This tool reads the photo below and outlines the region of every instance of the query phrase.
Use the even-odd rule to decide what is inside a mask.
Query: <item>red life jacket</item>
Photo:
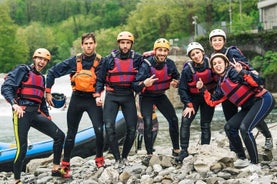
[[[201,72],[195,71],[194,66],[193,68],[193,63],[189,62],[187,63],[191,70],[193,75],[192,76],[192,81],[187,83],[189,87],[189,91],[194,94],[199,94],[200,92],[198,88],[196,88],[196,84],[200,77],[207,89],[208,90],[214,89],[216,85],[216,82],[214,78],[213,77],[212,72],[210,68],[206,68],[205,70]]]
[[[223,92],[226,97],[234,104],[238,106],[240,106],[245,102],[252,96],[255,94],[253,90],[248,86],[240,83],[236,83],[232,81],[228,78],[224,78],[220,85]]]
[[[132,82],[133,82],[137,73],[137,70],[134,68],[133,63],[133,58],[129,58],[125,60],[122,60],[118,58],[114,57],[114,68],[108,71],[106,78],[107,83],[109,86],[109,87],[113,88],[113,86],[128,87],[130,87]]]
[[[18,94],[21,98],[26,99],[40,103],[42,102],[42,99],[44,95],[45,85],[44,79],[42,75],[40,74],[35,73],[31,70],[29,70],[28,77],[27,81],[22,82],[21,84],[21,88],[19,88],[18,93]]]
[[[172,82],[172,78],[169,74],[168,76],[168,68],[166,62],[164,66],[161,70],[158,70],[154,67],[152,67],[149,61],[145,59],[145,60],[150,66],[151,72],[150,72],[152,77],[153,74],[155,74],[155,77],[159,79],[158,80],[154,82],[152,86],[146,88],[146,91],[159,92],[163,92],[168,89],[169,89],[170,85],[171,80]]]

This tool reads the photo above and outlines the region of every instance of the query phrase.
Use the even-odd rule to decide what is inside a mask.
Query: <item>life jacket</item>
[[[98,54],[96,54],[95,60],[94,60],[91,68],[89,69],[91,70],[86,70],[82,68],[82,54],[78,54],[77,56],[76,54],[76,73],[72,76],[71,77],[71,83],[73,91],[91,92],[95,92],[96,77],[95,70],[98,65],[99,65],[101,58],[102,57]]]
[[[133,61],[134,55],[134,51],[131,58],[125,59],[124,60],[117,58],[114,52],[112,52],[112,55],[114,59],[114,65],[113,69],[107,71],[106,79],[108,86],[107,86],[109,89],[115,87],[113,86],[126,87],[130,87],[132,82],[133,82],[137,73],[137,70],[135,69],[133,64],[134,60]]]
[[[42,98],[44,97],[45,83],[43,76],[39,73],[36,73],[30,68],[31,67],[26,65],[29,71],[27,75],[28,75],[28,79],[26,81],[22,81],[21,83],[21,87],[17,90],[17,93],[18,97],[29,100],[34,101],[40,103],[42,102]]]
[[[197,80],[198,82],[200,77],[207,89],[208,90],[214,89],[216,85],[216,82],[213,76],[212,71],[210,66],[204,70],[200,72],[199,71],[195,71],[192,60],[186,63],[189,67],[192,73],[192,81],[187,83],[189,87],[189,91],[194,94],[199,94],[200,92],[198,88],[196,88],[196,87]]]
[[[251,87],[244,84],[238,83],[236,83],[225,77],[220,84],[222,90],[225,96],[227,96],[227,99],[237,106],[240,106],[245,102],[252,96],[256,94],[254,92],[251,88]]]
[[[158,70],[154,67],[151,64],[147,59],[144,59],[144,60],[150,67],[150,72],[151,76],[154,75],[155,75],[156,78],[158,78],[158,80],[154,82],[152,86],[146,88],[146,91],[157,92],[155,93],[163,92],[168,89],[169,89],[170,85],[171,80],[172,82],[172,78],[169,74],[168,76],[168,68],[166,62],[165,63],[164,67],[160,70]]]

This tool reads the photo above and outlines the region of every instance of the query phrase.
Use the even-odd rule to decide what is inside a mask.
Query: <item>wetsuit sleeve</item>
[[[40,111],[45,115],[48,117],[51,116],[49,114],[49,110],[48,110],[46,102],[44,97],[43,96],[42,102],[40,106]]]
[[[171,74],[173,79],[175,79],[179,80],[180,79],[180,75],[179,71],[178,71],[176,66],[174,62],[175,61],[170,60],[168,70],[169,70],[169,74]]]
[[[96,91],[94,95],[96,97],[100,96],[101,92],[105,89],[104,88],[106,81],[106,74],[109,69],[109,64],[113,59],[111,55],[109,55],[101,59],[101,61],[98,67],[99,67],[99,68],[96,74],[97,78],[96,81],[96,85],[95,89]]]
[[[178,91],[180,98],[181,102],[187,107],[190,107],[191,105],[191,92],[190,94],[189,89],[188,84],[187,84],[190,79],[191,72],[188,69],[188,67],[186,67],[182,70],[181,77],[179,83]]]
[[[214,107],[219,104],[223,102],[227,99],[227,97],[223,95],[218,93],[217,91],[211,95],[211,93],[206,89],[204,92],[204,98],[206,102],[209,106]]]
[[[51,89],[54,84],[55,80],[55,79],[60,77],[71,73],[75,71],[76,71],[76,56],[73,57],[68,59],[53,66],[48,70],[46,80],[46,92],[49,93],[51,92]]]
[[[250,86],[255,87],[259,87],[258,81],[255,80],[258,80],[258,76],[257,75],[255,79],[254,77],[252,76],[256,74],[254,74],[245,70],[242,70],[240,73],[241,76],[242,74],[244,81],[246,81]]]
[[[145,86],[143,83],[144,80],[150,77],[150,70],[149,65],[145,62],[143,62],[139,68],[138,73],[136,75],[134,82],[132,82],[133,90],[134,88],[135,92],[142,92],[144,90]]]
[[[2,86],[1,87],[1,93],[8,102],[9,103],[12,105],[16,103],[16,98],[15,100],[17,89],[20,87],[21,83],[28,72],[29,72],[26,66],[22,65],[20,65],[12,71],[8,73],[6,78]]]
[[[135,53],[134,60],[134,68],[138,70],[141,65],[143,61],[143,56],[137,53]]]
[[[240,62],[248,67],[250,71],[254,70],[254,69],[250,64],[248,60],[241,52],[241,51],[235,48],[230,48],[229,52],[228,52],[227,56],[231,62],[235,62],[233,60],[234,58],[237,62],[241,61]]]

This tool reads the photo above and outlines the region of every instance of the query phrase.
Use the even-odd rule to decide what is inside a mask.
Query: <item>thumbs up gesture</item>
[[[196,88],[201,89],[203,86],[204,85],[202,79],[200,77],[196,84]]]

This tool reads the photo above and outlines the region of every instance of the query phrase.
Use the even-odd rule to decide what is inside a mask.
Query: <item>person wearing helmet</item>
[[[134,79],[142,59],[141,55],[132,50],[132,47],[134,43],[134,38],[133,34],[127,31],[123,31],[118,34],[117,39],[118,49],[113,51],[103,59],[100,65],[99,73],[97,73],[96,92],[96,102],[99,106],[104,104],[103,115],[104,123],[110,150],[114,157],[115,161],[114,168],[121,169],[126,165],[128,165],[128,160],[127,158],[134,142],[136,134],[137,114],[133,89],[131,85]],[[120,153],[115,127],[116,117],[120,106],[126,122],[126,137],[123,144],[123,151]],[[105,87],[106,93],[105,101],[102,101],[101,94]]]
[[[234,46],[227,47],[225,46],[227,37],[226,38],[226,34],[223,30],[219,29],[215,29],[210,32],[209,37],[209,41],[214,51],[212,55],[216,53],[220,53],[224,54],[228,58],[230,62],[234,63],[234,61],[239,62],[247,69],[257,75],[258,75],[258,72],[250,65],[248,60],[238,48]],[[264,149],[269,150],[273,149],[273,142],[271,133],[268,128],[267,124],[264,122],[257,125],[258,130],[263,134],[265,138],[265,142]],[[222,106],[224,114],[226,121],[228,121],[232,116],[238,112],[238,108],[228,100],[227,100],[222,103]],[[233,147],[230,143],[230,148],[232,151]]]
[[[103,153],[104,149],[103,120],[103,114],[102,107],[97,105],[94,97],[95,91],[96,73],[99,69],[99,64],[102,57],[94,51],[97,45],[96,40],[95,34],[92,32],[81,34],[81,47],[83,52],[69,58],[55,65],[48,70],[46,88],[47,95],[46,93],[47,102],[52,106],[54,106],[53,100],[53,96],[51,94],[51,89],[54,84],[56,78],[67,75],[70,75],[70,82],[72,86],[72,93],[67,112],[67,133],[64,148],[64,155],[63,159],[61,163],[65,173],[70,174],[70,163],[71,153],[74,147],[75,139],[82,116],[86,111],[90,119],[95,132],[96,138],[96,150],[95,163],[97,168],[104,167],[105,162],[104,161]]]
[[[209,62],[209,58],[205,54],[204,49],[200,43],[196,42],[192,42],[188,44],[187,51],[187,55],[191,60],[186,62],[182,71],[178,90],[180,97],[181,101],[184,105],[180,130],[180,142],[182,150],[177,158],[175,159],[177,163],[182,163],[183,159],[189,155],[188,152],[190,133],[190,128],[191,124],[195,117],[199,108],[200,108],[200,115],[201,137],[201,144],[210,144],[211,134],[210,125],[213,117],[214,111],[214,107],[211,107],[206,103],[202,94],[196,87],[196,83],[201,79],[206,86],[209,91],[212,92],[214,91],[216,84],[216,80],[214,75],[210,67]]]
[[[242,137],[252,164],[256,164],[259,162],[258,157],[258,153],[256,143],[252,131],[255,126],[263,122],[264,120],[274,107],[275,103],[275,99],[270,92],[266,90],[260,82],[259,77],[249,70],[243,69],[243,65],[241,63],[237,62],[232,63],[223,53],[216,53],[210,58],[211,67],[214,72],[219,75],[219,83],[214,93],[209,92],[201,80],[197,84],[197,88],[204,92],[205,101],[211,106],[215,106],[228,99],[232,103],[241,108],[241,110],[228,120],[224,127],[226,133],[229,140],[234,147],[234,151],[238,158],[234,163],[234,167],[245,167],[249,165],[249,162],[246,157],[240,136]]]
[[[11,105],[13,113],[13,121],[17,152],[13,164],[13,170],[15,183],[22,183],[20,180],[21,176],[21,172],[24,166],[24,158],[25,160],[28,144],[28,134],[30,127],[32,127],[49,136],[54,139],[53,150],[54,155],[53,162],[53,168],[52,172],[61,177],[63,177],[60,168],[60,162],[62,151],[65,134],[51,119],[44,96],[45,88],[45,79],[41,72],[51,59],[51,54],[46,48],[38,48],[33,55],[33,63],[30,65],[20,65],[8,73],[2,86],[1,87],[1,93],[7,101]]]
[[[173,147],[172,152],[173,156],[177,156],[180,152],[179,145],[179,134],[178,119],[174,108],[172,104],[169,100],[165,93],[165,91],[169,89],[170,85],[175,88],[177,88],[180,75],[173,60],[167,57],[169,53],[170,47],[170,43],[165,38],[160,38],[155,41],[154,45],[153,50],[155,54],[145,57],[143,62],[140,67],[135,80],[133,84],[135,91],[139,93],[141,100],[141,111],[144,123],[144,140],[147,153],[146,157],[142,161],[143,165],[148,165],[153,153],[153,140],[152,123],[153,125],[152,116],[153,106],[154,104],[167,120],[169,125],[169,131],[172,144]]]

